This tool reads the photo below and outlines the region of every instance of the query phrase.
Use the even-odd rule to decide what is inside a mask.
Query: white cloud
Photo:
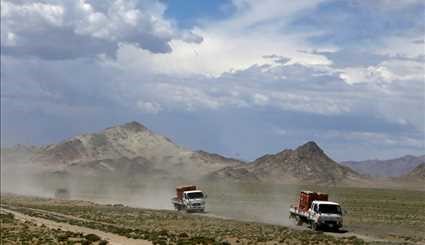
[[[328,45],[313,45],[306,39],[318,34],[314,32],[299,33],[293,32],[287,25],[290,20],[304,10],[316,7],[320,1],[303,1],[287,2],[272,0],[266,1],[235,1],[238,10],[229,18],[222,21],[204,22],[195,27],[193,31],[196,37],[202,37],[203,42],[189,42],[180,40],[176,38],[169,42],[174,52],[156,54],[142,50],[132,45],[122,45],[118,53],[118,59],[117,63],[121,66],[129,66],[137,70],[141,67],[153,73],[178,75],[183,74],[206,74],[219,77],[222,73],[234,70],[242,70],[254,65],[273,64],[275,61],[263,56],[269,54],[287,57],[293,63],[316,65],[328,65],[332,63],[324,55],[304,52],[298,50],[334,50],[335,47]]]
[[[63,24],[64,12],[64,7],[60,5],[55,4],[51,4],[39,2],[35,2],[22,4],[14,4],[13,1],[7,1],[2,1],[1,16],[4,21],[8,22],[10,28],[17,28],[15,29],[27,28],[31,25],[37,28],[41,28],[46,25],[55,26],[60,26]],[[7,18],[28,19],[32,21],[31,23],[20,21],[13,22]]]
[[[105,53],[113,56],[120,43],[129,43],[138,47],[154,53],[164,53],[171,52],[170,42],[174,39],[186,42],[201,42],[202,38],[187,30],[180,30],[169,21],[163,17],[165,6],[160,2],[153,0],[149,0],[141,2],[133,0],[108,0],[101,3],[89,0],[71,1],[40,0],[20,1],[2,0],[1,18],[2,36],[1,34],[2,53],[14,56],[34,56],[46,59],[64,59],[93,56]],[[107,6],[103,8],[99,5]]]
[[[425,75],[425,69],[422,62],[418,61],[401,59],[402,58],[391,58],[386,60],[375,66],[361,67],[348,67],[341,70],[340,76],[346,83],[351,85],[359,83],[390,83],[397,80],[404,81],[424,81]]]
[[[269,99],[268,97],[264,95],[259,93],[255,93],[253,96],[254,104],[262,106],[266,105],[268,103]]]
[[[382,82],[386,83],[400,78],[384,66],[370,66],[365,68],[361,67],[355,67],[345,68],[340,75],[341,80],[342,79],[350,85],[358,83],[369,83],[374,82],[378,83]]]
[[[137,107],[142,111],[146,113],[155,114],[159,113],[162,109],[161,105],[155,102],[151,102],[139,101],[137,103]]]

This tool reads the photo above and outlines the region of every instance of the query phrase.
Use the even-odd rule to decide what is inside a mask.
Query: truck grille
[[[197,207],[202,205],[199,203],[193,203],[192,206]]]

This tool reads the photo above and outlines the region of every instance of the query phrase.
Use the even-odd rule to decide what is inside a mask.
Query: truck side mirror
[[[208,196],[206,193],[204,196],[205,200]]]
[[[345,209],[343,209],[343,213],[342,211],[343,215],[347,215],[348,213],[349,212]]]

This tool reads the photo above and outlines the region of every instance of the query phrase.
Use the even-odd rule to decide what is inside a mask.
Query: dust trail
[[[296,195],[300,187],[296,186],[286,185],[257,184],[247,183],[236,183],[232,182],[226,183],[206,183],[205,188],[209,196],[207,210],[214,215],[223,216],[240,220],[286,225],[291,225],[292,223],[289,219],[288,210],[290,205],[294,203],[296,199]]]
[[[53,197],[56,190],[60,188],[68,189],[71,199],[81,199],[106,204],[122,204],[134,207],[157,209],[173,209],[170,200],[175,194],[175,185],[194,184],[208,194],[207,205],[207,211],[209,215],[214,215],[218,217],[225,217],[234,219],[284,225],[293,225],[288,216],[288,208],[296,199],[300,187],[288,185],[256,184],[228,182],[216,182],[198,181],[157,179],[147,176],[134,176],[130,178],[123,176],[91,176],[51,175],[47,176],[40,173],[42,170],[34,168],[31,164],[20,165],[12,164],[2,165],[1,192],[9,192],[27,195],[47,197]]]
[[[50,197],[50,192],[45,190],[40,184],[38,177],[40,173],[39,169],[35,168],[30,164],[5,164],[3,160],[1,163],[1,193],[5,193],[8,192],[27,195],[46,197]]]

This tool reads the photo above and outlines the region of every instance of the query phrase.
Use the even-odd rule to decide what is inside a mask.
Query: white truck
[[[182,186],[176,188],[176,197],[172,198],[171,201],[175,209],[179,211],[184,210],[188,212],[203,212],[205,211],[207,195],[202,192],[204,191],[196,189],[196,186]]]
[[[310,224],[313,230],[317,230],[321,228],[329,228],[335,230],[337,230],[343,226],[342,210],[339,204],[335,202],[328,201],[328,195],[325,193],[319,193],[308,191],[303,191],[300,193],[299,204],[291,206],[290,211],[290,218],[296,219],[298,225],[302,225],[304,223]]]

